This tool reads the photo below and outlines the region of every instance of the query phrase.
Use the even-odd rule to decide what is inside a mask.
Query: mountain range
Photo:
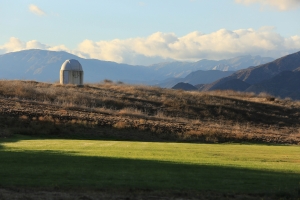
[[[147,77],[151,77],[155,75],[153,71],[147,67],[143,66],[133,66],[125,64],[121,64],[93,59],[84,59],[69,53],[61,51],[57,52],[55,51],[51,51],[32,49],[34,50],[27,50],[0,55],[0,78],[5,79],[22,79],[53,82],[59,80],[59,73],[61,66],[66,59],[76,59],[81,63],[84,69],[84,80],[87,82],[98,82],[105,79],[118,80],[122,80],[131,78],[137,81],[143,81]]]
[[[0,79],[12,79],[33,80],[45,82],[51,82],[58,81],[60,68],[63,62],[68,59],[76,59],[81,63],[84,69],[84,78],[85,82],[99,82],[105,79],[109,79],[115,81],[121,81],[129,83],[141,83],[151,85],[157,85],[162,87],[192,90],[197,89],[201,91],[220,90],[231,90],[260,93],[265,92],[277,97],[283,98],[288,97],[295,99],[300,99],[300,59],[300,51],[280,58],[275,60],[271,58],[256,56],[242,56],[230,59],[217,61],[209,60],[202,60],[195,62],[179,62],[161,63],[149,66],[137,66],[93,59],[85,59],[63,51],[51,51],[32,49],[0,55]]]
[[[191,85],[203,84],[207,84],[215,81],[224,77],[226,77],[234,73],[234,71],[228,71],[212,70],[208,70],[206,71],[202,70],[198,70],[193,72],[192,72],[185,77],[183,78],[170,78],[163,81],[162,81],[158,84],[157,85],[164,88],[171,88],[176,85],[176,84],[181,82],[183,83],[187,83]]]
[[[201,60],[197,62],[179,62],[161,63],[149,66],[136,66],[94,59],[85,59],[69,53],[61,51],[60,52],[32,49],[0,55],[0,79],[17,79],[43,81],[53,82],[59,80],[59,74],[60,68],[63,62],[68,59],[76,59],[82,64],[84,71],[84,82],[98,82],[107,79],[115,81],[121,81],[129,83],[141,83],[151,85],[155,85],[165,83],[169,80],[176,78],[181,78],[185,81],[190,82],[193,84],[208,83],[233,73],[227,70],[235,70],[268,62],[274,59],[271,58],[256,56],[242,56],[232,59],[216,61],[212,60]],[[187,76],[193,72],[195,76],[196,70],[202,70],[198,72],[200,78],[190,78],[194,75]],[[203,70],[216,70],[226,71],[226,73],[216,72],[203,72]],[[173,84],[166,87],[171,87],[181,81],[176,80],[176,81],[173,80]],[[216,74],[208,78],[206,73]]]
[[[282,57],[271,62],[254,67],[250,67],[233,73],[232,75],[222,78],[212,83],[198,86],[198,90],[202,91],[221,90],[233,90],[240,91],[253,92],[257,93],[264,92],[274,96],[284,98],[289,97],[295,99],[300,99],[300,51],[292,54]]]
[[[267,63],[274,60],[273,58],[267,57],[255,56],[248,55],[244,56],[241,56],[229,59],[219,60],[218,61],[214,60],[208,60],[206,59],[200,60],[196,62],[172,62],[155,64],[150,66],[152,68],[160,73],[165,74],[167,74],[174,77],[184,77],[188,75],[190,73],[199,70],[207,71],[208,70],[232,71],[236,71],[238,70],[247,68],[251,66],[256,66],[258,65]]]

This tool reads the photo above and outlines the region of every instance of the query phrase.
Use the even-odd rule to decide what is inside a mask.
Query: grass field
[[[8,139],[0,139],[0,187],[18,187],[82,189],[139,189],[183,191],[210,191],[234,193],[259,193],[270,194],[287,193],[297,196],[300,191],[300,146],[280,146],[244,144],[201,144],[179,143],[145,142],[116,141],[94,140],[33,138],[19,135]]]

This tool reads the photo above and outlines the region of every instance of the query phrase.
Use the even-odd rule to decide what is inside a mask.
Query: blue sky
[[[34,48],[52,50],[63,50],[87,58],[95,58],[123,63],[148,65],[153,63],[172,60],[193,61],[204,59],[221,59],[250,54],[255,55],[278,57],[300,50],[300,0],[108,0],[84,0],[62,1],[22,0],[0,0],[0,54]]]

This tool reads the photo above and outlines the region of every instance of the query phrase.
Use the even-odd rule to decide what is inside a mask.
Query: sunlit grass
[[[118,158],[122,158],[148,160],[165,161],[188,164],[204,164],[220,166],[230,166],[254,169],[262,169],[278,171],[286,171],[300,174],[300,146],[272,146],[264,145],[230,144],[196,144],[182,143],[148,142],[115,141],[83,140],[48,139],[31,139],[29,140],[21,140],[17,142],[13,142],[1,143],[5,151],[49,151],[60,152],[69,155]]]
[[[170,189],[209,190],[237,192],[273,192],[284,191],[295,192],[300,185],[300,146],[280,146],[233,144],[200,144],[178,143],[146,142],[114,141],[88,140],[54,139],[46,139],[17,137],[13,139],[0,139],[0,150],[0,178],[0,185],[5,186],[42,186],[79,187],[131,188]]]

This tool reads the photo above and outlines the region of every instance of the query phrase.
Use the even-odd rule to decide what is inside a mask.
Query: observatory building
[[[83,85],[83,70],[81,65],[78,60],[73,59],[69,59],[71,60],[67,60],[62,64],[60,72],[60,84],[68,84]]]

